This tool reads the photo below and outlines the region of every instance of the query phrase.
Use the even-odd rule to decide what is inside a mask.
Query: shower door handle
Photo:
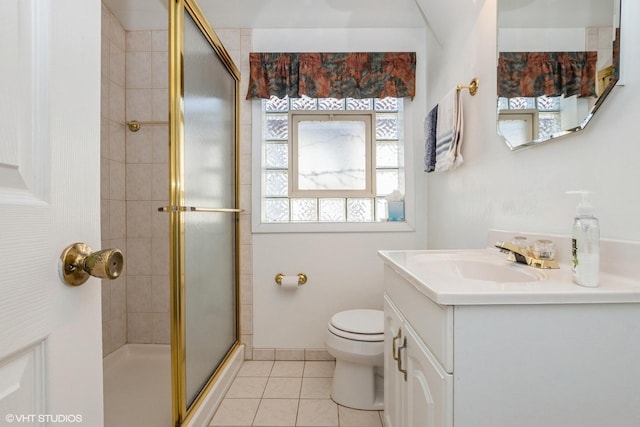
[[[171,212],[198,212],[221,213],[240,213],[244,212],[244,209],[232,208],[210,208],[187,206],[174,206],[167,206],[159,207],[157,211],[170,213]]]

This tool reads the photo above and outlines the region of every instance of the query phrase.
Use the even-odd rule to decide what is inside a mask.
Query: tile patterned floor
[[[255,426],[283,427],[287,426],[322,427],[383,427],[382,411],[360,411],[338,405],[329,398],[335,362],[327,361],[245,361],[238,375],[232,384],[211,423],[210,427]]]

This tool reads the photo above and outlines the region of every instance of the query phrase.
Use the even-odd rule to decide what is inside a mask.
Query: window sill
[[[252,233],[354,233],[365,232],[369,233],[384,232],[410,232],[415,231],[415,227],[411,224],[407,222],[383,222],[361,223],[254,223],[252,227]]]

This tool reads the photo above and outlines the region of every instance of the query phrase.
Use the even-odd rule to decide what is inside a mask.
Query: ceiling
[[[392,28],[409,28],[424,27],[425,23],[415,0],[231,0],[199,0],[198,4],[214,28]],[[149,30],[166,29],[168,25],[167,5],[170,0],[104,0],[105,4],[118,19],[126,30]]]

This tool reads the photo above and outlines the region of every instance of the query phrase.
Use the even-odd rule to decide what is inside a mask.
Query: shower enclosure
[[[238,335],[238,221],[239,217],[237,163],[239,100],[239,72],[194,0],[175,0],[170,5],[169,52],[170,74],[169,94],[170,164],[170,205],[162,208],[170,215],[171,336],[172,350],[173,425],[179,426],[189,422],[194,412],[214,386],[217,377],[229,356],[239,346]]]
[[[105,416],[105,427],[144,426],[157,427],[202,426],[209,420],[242,362],[242,348],[239,344],[238,297],[238,189],[237,166],[239,72],[194,0],[172,0],[169,5],[168,30],[125,30],[107,7],[103,7],[103,58],[110,58],[103,68],[103,124],[106,137],[102,139],[103,238],[107,247],[125,247],[126,273],[119,282],[103,284],[103,329]],[[122,134],[123,120],[138,125]],[[153,96],[152,107],[142,101]]]

